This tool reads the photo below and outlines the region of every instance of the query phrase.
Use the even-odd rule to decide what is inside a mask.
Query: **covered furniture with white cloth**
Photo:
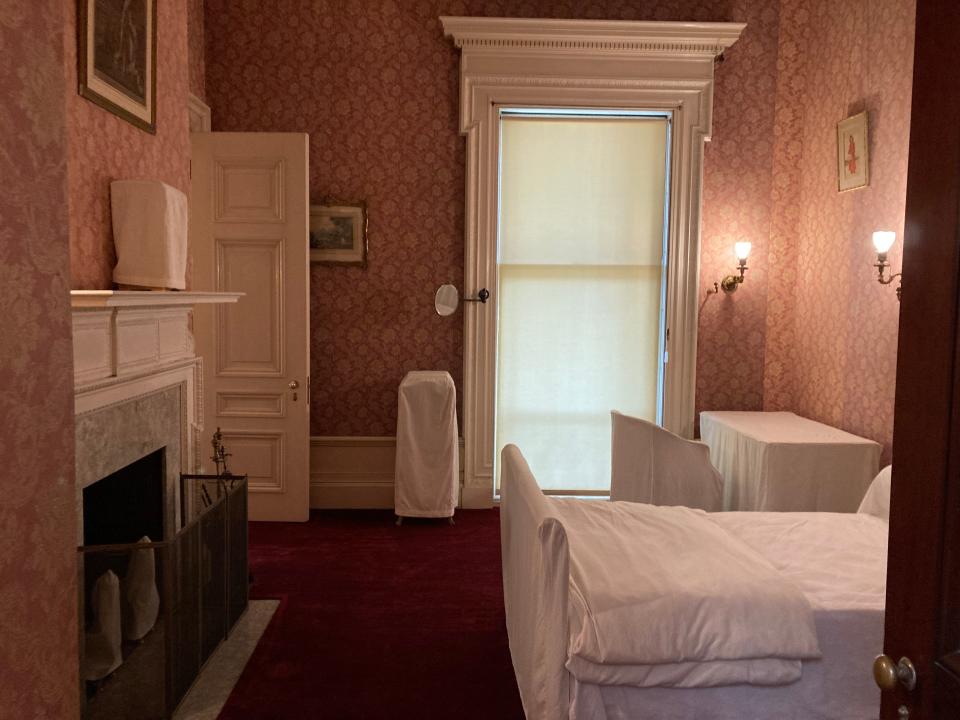
[[[611,415],[612,425],[611,480],[610,499],[631,501],[663,506],[678,505],[710,511],[720,511],[722,506],[723,478],[710,462],[709,448],[703,443],[682,438],[653,423],[613,411]]]
[[[115,180],[110,183],[112,223],[117,262],[113,272],[114,283],[139,287],[184,289],[187,260],[188,210],[187,196],[181,191],[162,182],[153,180]]]
[[[415,371],[407,373],[399,388],[395,477],[395,512],[398,517],[452,517],[458,500],[459,480],[459,445],[456,409],[456,388],[449,373],[440,371]]]
[[[881,448],[876,442],[788,412],[705,412],[701,413],[700,430],[702,439],[709,445],[711,461],[724,477],[724,510],[856,512],[865,492],[878,471]]]
[[[868,669],[882,647],[887,523],[868,514],[802,513],[708,513],[687,508],[545,497],[517,447],[507,445],[502,452],[501,530],[505,608],[510,649],[527,720],[626,720],[695,720],[800,719],[865,720],[879,713],[879,696]]]

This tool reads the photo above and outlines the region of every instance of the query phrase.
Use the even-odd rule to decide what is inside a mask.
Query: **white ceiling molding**
[[[484,507],[493,503],[496,353],[499,114],[502,107],[655,110],[669,113],[671,120],[671,161],[666,322],[670,332],[664,388],[663,426],[686,437],[693,437],[698,299],[703,146],[711,132],[714,59],[737,40],[746,25],[732,23],[651,22],[440,17],[444,32],[460,49],[460,130],[467,138],[466,161],[465,296],[473,296],[484,286],[493,293],[486,304],[473,303],[465,312],[463,409],[464,463],[463,506]]]

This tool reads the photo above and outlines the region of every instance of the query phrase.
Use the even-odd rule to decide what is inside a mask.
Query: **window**
[[[505,110],[501,112],[500,209],[498,268],[498,315],[496,425],[497,453],[507,442],[519,445],[545,491],[601,495],[610,492],[610,410],[615,409],[654,421],[660,419],[662,404],[663,315],[666,259],[665,242],[669,120],[664,113],[582,113]]]

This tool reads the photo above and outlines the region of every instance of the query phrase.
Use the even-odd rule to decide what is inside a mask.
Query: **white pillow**
[[[93,628],[85,634],[85,642],[83,676],[87,681],[95,681],[107,676],[122,663],[121,643],[120,583],[116,575],[109,570],[98,578],[94,586],[91,597],[93,614],[96,619]]]
[[[889,523],[889,514],[892,466],[889,465],[882,469],[872,482],[867,491],[858,509],[858,513],[871,514]]]
[[[123,598],[123,634],[128,640],[140,640],[153,628],[158,616],[159,606],[159,596],[156,584],[154,548],[142,548],[132,552],[127,572],[122,582]],[[152,542],[147,535],[140,539],[140,543]]]

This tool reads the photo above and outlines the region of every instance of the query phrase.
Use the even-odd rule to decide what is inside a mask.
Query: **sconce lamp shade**
[[[735,251],[736,255],[739,260],[746,260],[750,253],[752,246],[750,242],[745,241],[735,242]]]
[[[886,254],[895,242],[896,238],[896,233],[893,231],[875,231],[872,235],[872,241],[877,252],[881,254]]]

